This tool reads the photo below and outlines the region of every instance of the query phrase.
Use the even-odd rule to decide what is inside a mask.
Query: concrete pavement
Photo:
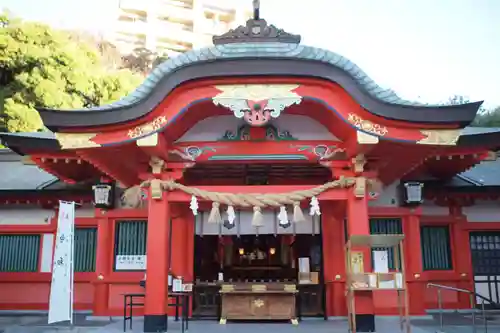
[[[76,316],[72,327],[65,323],[53,325],[48,325],[46,315],[12,315],[6,316],[0,314],[0,333],[116,333],[123,332],[123,322],[121,318],[96,318],[81,314]],[[326,321],[319,319],[308,319],[301,321],[298,326],[280,323],[230,323],[220,326],[216,320],[196,321],[189,321],[189,332],[216,333],[253,333],[257,330],[271,331],[275,333],[308,333],[312,331],[316,333],[347,333],[347,323],[345,317]],[[436,333],[439,329],[438,321],[431,317],[421,317],[412,319],[412,333]],[[378,333],[400,333],[398,318],[387,317],[378,317],[376,325]],[[444,332],[449,333],[473,333],[472,328],[467,321],[460,322],[447,318],[448,322]],[[134,318],[132,331],[127,326],[127,332],[132,333],[142,332],[143,322],[141,317]],[[181,331],[179,322],[169,321],[169,332],[176,333]],[[500,323],[491,322],[488,328],[488,333],[500,333]],[[482,322],[478,320],[476,333],[484,333]]]

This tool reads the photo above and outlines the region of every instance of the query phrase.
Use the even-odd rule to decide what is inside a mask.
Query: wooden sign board
[[[364,256],[362,251],[352,251],[351,256],[351,272],[355,274],[356,273],[364,273]]]

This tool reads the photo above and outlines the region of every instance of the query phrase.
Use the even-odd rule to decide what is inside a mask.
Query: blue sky
[[[485,100],[488,107],[500,105],[500,1],[496,0],[278,0],[261,0],[261,15],[270,22],[288,31],[302,35],[304,44],[326,48],[347,57],[356,63],[381,85],[393,89],[403,97],[428,102],[444,101],[450,96],[456,94],[464,95],[474,100]],[[98,30],[104,29],[110,24],[118,0],[0,0],[0,7],[8,8],[23,18],[48,22],[53,25]]]

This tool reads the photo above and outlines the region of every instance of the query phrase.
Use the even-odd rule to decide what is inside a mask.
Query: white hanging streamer
[[[227,216],[227,220],[228,220],[230,224],[234,224],[236,217],[235,211],[233,206],[228,206],[226,212]]]
[[[310,204],[310,208],[309,215],[312,216],[316,215],[320,217],[321,213],[318,199],[314,196],[311,199]]]
[[[190,205],[190,209],[192,210],[194,216],[197,216],[198,214],[198,209],[199,207],[198,202],[196,196],[193,195],[191,199]]]
[[[277,216],[280,225],[285,225],[289,224],[288,215],[285,206],[281,206],[280,209],[280,210]]]

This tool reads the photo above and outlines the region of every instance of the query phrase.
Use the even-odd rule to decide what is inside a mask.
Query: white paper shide
[[[63,321],[70,321],[72,324],[73,312],[73,288],[74,266],[73,262],[74,246],[74,230],[75,202],[70,202],[60,201],[56,239],[54,252],[51,287],[50,294],[48,320],[48,324]]]

